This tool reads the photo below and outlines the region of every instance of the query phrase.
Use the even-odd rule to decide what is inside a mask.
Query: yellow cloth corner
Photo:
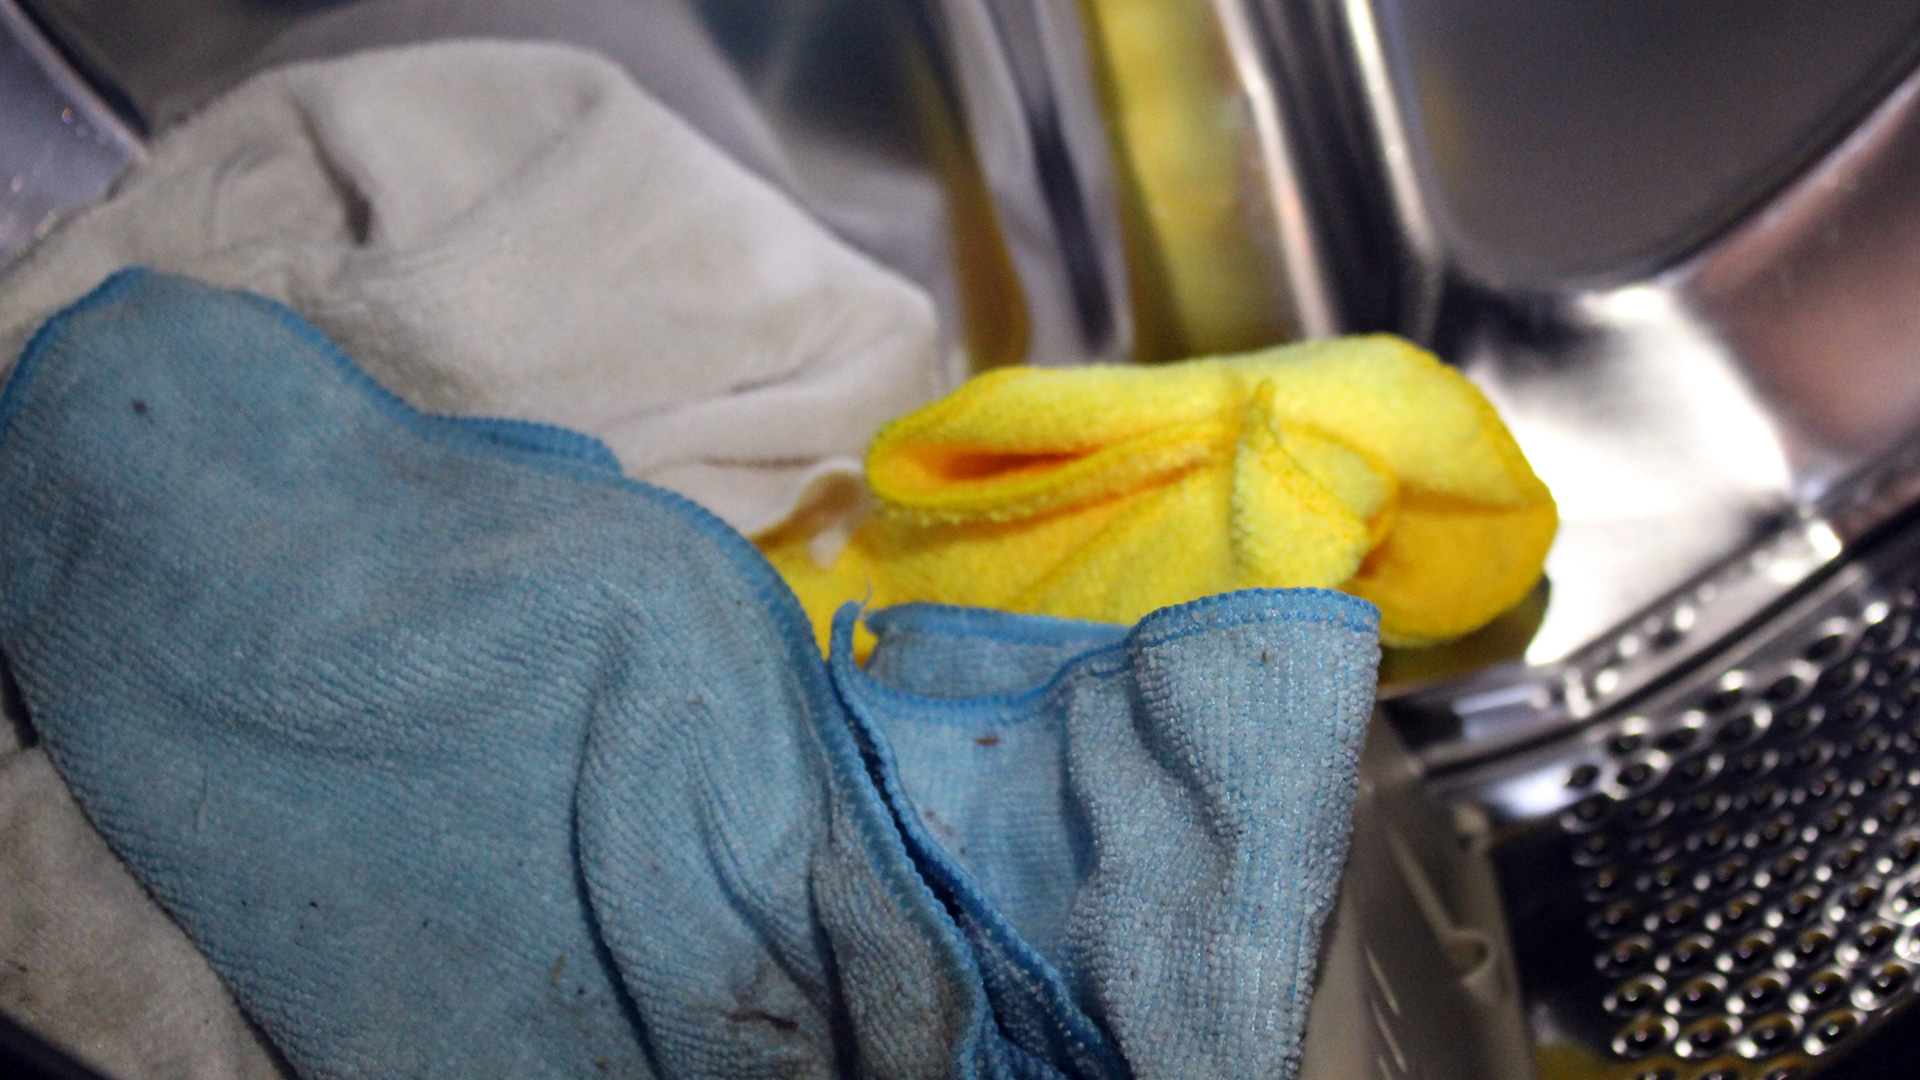
[[[884,427],[869,453],[866,476],[881,505],[829,567],[813,562],[802,530],[764,537],[761,545],[800,598],[823,641],[833,610],[851,598],[878,606],[922,600],[1124,623],[1160,607],[1246,587],[1335,586],[1379,605],[1383,641],[1396,645],[1430,644],[1471,632],[1523,598],[1538,580],[1558,520],[1552,499],[1483,395],[1459,374],[1403,340],[1377,336],[1293,345],[1241,356],[1150,367],[1008,368],[977,377],[951,395]]]

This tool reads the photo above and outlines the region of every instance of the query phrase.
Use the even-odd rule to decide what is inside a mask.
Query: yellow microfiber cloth
[[[877,606],[926,600],[1127,624],[1162,606],[1246,587],[1335,586],[1380,606],[1382,640],[1392,645],[1427,645],[1471,632],[1523,598],[1537,581],[1558,521],[1553,500],[1486,399],[1459,374],[1403,340],[1379,336],[1292,345],[1236,357],[1153,366],[1000,369],[881,429],[867,459],[867,480],[881,504],[828,567],[814,562],[804,530],[766,536],[761,545],[799,596],[823,641],[833,611],[848,599],[865,599]]]

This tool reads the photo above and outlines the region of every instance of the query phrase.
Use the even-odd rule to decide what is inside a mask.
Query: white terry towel
[[[192,942],[150,898],[94,830],[42,750],[17,748],[5,717],[0,721],[0,1011],[62,1046],[105,1074],[124,1080],[277,1080],[282,1070]]]
[[[279,298],[317,324],[398,395],[427,410],[556,422],[603,438],[630,474],[694,497],[747,534],[778,524],[806,502],[814,485],[853,475],[875,426],[942,393],[931,304],[920,290],[832,237],[771,186],[741,168],[602,59],[568,46],[469,40],[374,52],[264,72],[166,134],[106,201],[71,220],[0,279],[0,377],[42,320],[127,264],[144,264]],[[111,855],[37,748],[22,748],[0,720],[0,883],[0,1008],[119,1077],[249,1080],[276,1076],[276,1067],[198,952]]]
[[[932,305],[921,290],[834,238],[772,187],[725,156],[606,60],[568,46],[458,40],[279,68],[250,80],[164,136],[110,197],[50,236],[0,282],[0,356],[8,366],[38,323],[124,265],[144,264],[289,302],[399,396],[428,411],[537,420],[580,429],[607,442],[629,474],[691,496],[749,536],[786,520],[825,476],[852,476],[876,426],[947,389],[937,365]]]

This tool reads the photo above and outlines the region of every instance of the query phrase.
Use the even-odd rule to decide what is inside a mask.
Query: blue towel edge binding
[[[950,698],[919,694],[881,683],[857,664],[850,665],[847,677],[869,695],[934,713],[952,713],[951,721],[972,724],[1005,723],[1054,691],[1056,685],[1082,666],[1099,666],[1105,658],[1203,633],[1257,622],[1309,623],[1373,635],[1378,633],[1379,608],[1368,601],[1331,589],[1301,587],[1235,590],[1157,609],[1130,628],[1122,625],[927,603],[896,605],[863,618],[877,632],[898,624],[940,632],[951,629],[969,636],[1017,644],[1060,645],[1084,637],[1088,648],[1064,662],[1049,680],[1025,689],[995,694]],[[833,639],[837,657],[841,619],[862,619],[862,603],[849,601],[835,613]],[[992,711],[996,715],[981,721],[982,711]],[[837,681],[841,669],[830,660]]]
[[[866,746],[870,779],[914,863],[983,929],[990,940],[1053,1000],[1055,1021],[1062,1021],[1065,1034],[1110,1077],[1128,1077],[1131,1072],[1112,1045],[1110,1036],[1078,1006],[1062,974],[1022,937],[992,903],[967,870],[945,852],[924,825],[899,780],[898,769],[891,750],[860,694],[840,694],[852,725]],[[920,702],[943,703],[888,688],[869,677],[855,660],[852,639],[860,605],[850,601],[835,614],[828,665],[837,684],[844,678],[853,685]],[[1083,655],[1063,666],[1062,673],[1096,654],[1112,651],[1113,645]],[[1045,685],[1050,688],[1059,682],[1059,673]],[[1031,690],[1018,696],[1030,699]]]

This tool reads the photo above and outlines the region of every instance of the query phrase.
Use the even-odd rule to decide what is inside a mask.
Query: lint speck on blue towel
[[[188,932],[295,1068],[306,1076],[1274,1076],[1292,1071],[1319,941],[1344,858],[1360,737],[1372,700],[1376,620],[1366,603],[1320,590],[1239,592],[1157,612],[1130,629],[946,608],[901,608],[871,617],[881,643],[864,671],[848,658],[849,610],[831,666],[821,661],[799,606],[750,544],[686,500],[622,478],[594,442],[556,429],[425,417],[384,392],[291,312],[262,299],[133,270],[57,317],[34,339],[0,401],[0,642],[51,757],[111,844]]]

